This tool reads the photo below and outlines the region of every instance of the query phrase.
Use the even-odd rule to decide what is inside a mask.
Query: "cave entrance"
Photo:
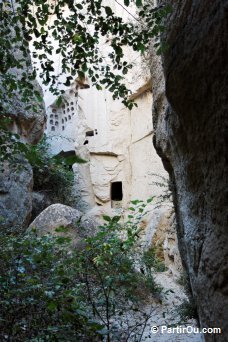
[[[122,186],[122,182],[120,181],[116,181],[118,182],[112,182],[111,185],[111,207],[114,208],[120,208],[122,207],[123,191]]]

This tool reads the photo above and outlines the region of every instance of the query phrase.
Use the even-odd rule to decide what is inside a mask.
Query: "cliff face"
[[[228,50],[226,42],[228,38],[228,1],[214,0],[200,1],[184,0],[168,2],[173,4],[174,11],[167,21],[166,39],[170,49],[165,53],[163,61],[167,101],[164,95],[164,83],[160,75],[161,67],[158,57],[152,57],[152,69],[157,68],[153,73],[154,95],[154,103],[153,108],[156,133],[154,140],[155,147],[171,177],[173,186],[178,228],[179,245],[184,263],[189,272],[193,293],[197,301],[200,320],[203,327],[220,327],[223,335],[205,335],[206,341],[224,341],[228,331],[228,281],[228,247],[227,218],[226,214],[227,204],[225,187],[227,180],[227,171],[226,167],[227,159],[226,151],[227,145],[227,114],[228,104],[227,100]]]
[[[25,143],[34,144],[38,143],[43,134],[46,120],[44,103],[42,101],[42,92],[41,88],[36,80],[30,82],[30,86],[29,91],[32,86],[39,95],[40,92],[40,103],[34,95],[27,95],[27,99],[23,98],[23,93],[17,89],[13,91],[6,90],[5,83],[7,79],[7,75],[15,78],[20,89],[22,83],[23,75],[31,71],[31,60],[29,54],[25,57],[20,50],[20,44],[16,45],[11,44],[12,55],[15,59],[19,60],[24,57],[23,69],[13,68],[9,69],[6,74],[0,72],[0,119],[1,121],[3,115],[10,118],[11,120],[7,128],[10,132],[19,135],[21,141]],[[11,158],[12,151],[9,142],[7,141],[8,137],[3,130],[0,122],[0,136],[3,146],[9,144],[7,157],[1,156],[0,161],[0,230],[1,234],[23,230],[27,228],[30,220],[32,208],[32,198],[33,176],[32,167],[22,155],[18,156],[13,154],[13,158]],[[9,36],[9,41],[13,36],[13,31]]]

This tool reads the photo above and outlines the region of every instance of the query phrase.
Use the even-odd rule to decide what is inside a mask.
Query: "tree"
[[[0,35],[0,57],[1,61],[0,72],[0,99],[3,114],[7,113],[7,101],[19,91],[21,95],[22,101],[27,101],[31,97],[35,95],[38,101],[42,101],[40,94],[34,87],[33,82],[37,76],[37,66],[31,67],[31,62],[28,57],[30,52],[29,41],[34,46],[33,57],[39,61],[41,68],[40,76],[44,84],[49,86],[50,90],[56,95],[60,94],[59,88],[60,76],[64,77],[63,84],[68,86],[75,77],[84,78],[86,74],[97,89],[108,88],[113,94],[113,99],[122,98],[122,102],[131,109],[134,103],[128,99],[130,93],[123,81],[123,77],[133,66],[124,59],[123,46],[129,46],[134,50],[143,53],[147,48],[152,37],[158,37],[159,33],[163,31],[162,18],[170,12],[170,6],[154,8],[147,1],[144,5],[142,0],[125,0],[121,2],[114,0],[118,5],[123,7],[130,13],[127,7],[134,3],[138,8],[137,17],[131,14],[132,21],[126,22],[114,13],[111,7],[106,5],[106,0],[61,0],[57,1],[43,0],[3,0],[0,4],[0,18],[1,22]],[[110,63],[107,63],[101,53],[99,46],[101,39],[109,40],[110,50],[108,57]],[[59,55],[61,61],[60,74],[55,76],[52,57],[53,53]],[[53,40],[57,42],[57,47],[53,49]],[[15,70],[20,71],[18,76]],[[35,109],[33,104],[28,104]]]

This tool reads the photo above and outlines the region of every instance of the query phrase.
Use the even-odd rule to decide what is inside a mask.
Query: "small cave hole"
[[[89,142],[90,141],[86,140],[85,141],[83,145],[87,145]]]
[[[85,135],[88,136],[94,136],[94,131],[92,130],[88,131],[87,131]]]
[[[111,200],[114,201],[122,201],[123,197],[122,182],[120,181],[115,182],[111,183]]]

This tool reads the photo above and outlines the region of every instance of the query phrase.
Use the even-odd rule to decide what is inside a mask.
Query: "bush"
[[[185,272],[183,272],[178,280],[179,284],[184,287],[184,291],[187,297],[187,299],[183,300],[183,302],[177,307],[177,311],[180,317],[181,321],[185,321],[193,318],[198,320],[198,316],[197,307],[195,300],[194,300],[190,284],[190,280],[188,274]]]
[[[79,291],[77,281],[77,272],[76,261],[66,248],[66,241],[62,238],[55,238],[49,235],[40,238],[33,234],[18,238],[8,237],[1,239],[0,274],[0,280],[1,284],[0,293],[0,337],[1,341],[31,341],[35,339],[41,341],[59,341],[86,340],[90,341],[89,337],[94,339],[97,334],[96,330],[100,328],[99,324],[93,326],[92,322],[78,299]]]
[[[0,291],[0,340],[5,341],[94,341],[102,340],[111,341],[131,338],[131,341],[140,341],[147,321],[150,316],[141,309],[141,305],[150,293],[157,290],[151,271],[142,273],[137,270],[138,261],[143,266],[143,261],[135,258],[139,237],[140,230],[137,223],[142,212],[140,204],[135,215],[124,224],[120,224],[120,216],[109,217],[104,215],[105,224],[100,226],[95,236],[84,239],[83,249],[72,249],[69,239],[47,235],[39,238],[34,232],[19,238],[7,236],[0,241],[2,251],[0,258],[0,281],[2,285]],[[154,284],[151,288],[151,278]]]
[[[166,271],[166,268],[164,262],[158,257],[157,253],[157,249],[155,247],[151,247],[146,251],[144,252],[143,256],[143,260],[146,266],[146,267],[151,268],[156,272],[162,272]]]
[[[75,207],[76,201],[77,199],[73,193],[74,175],[72,169],[72,165],[76,162],[85,162],[76,156],[72,157],[68,157],[52,156],[49,151],[50,146],[49,145],[46,136],[44,136],[40,143],[34,146],[29,146],[26,152],[26,157],[30,163],[33,169],[34,179],[34,185],[33,190],[38,191],[45,192],[48,196],[52,203],[60,203],[71,206]]]

